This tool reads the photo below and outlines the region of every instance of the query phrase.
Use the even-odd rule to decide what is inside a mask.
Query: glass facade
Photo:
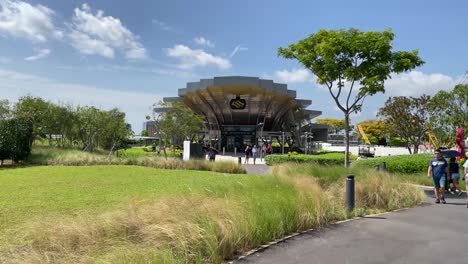
[[[221,130],[221,147],[224,147],[227,152],[234,152],[234,147],[238,151],[242,151],[247,145],[251,145],[256,144],[256,126],[239,126],[231,125],[229,126],[223,126]]]

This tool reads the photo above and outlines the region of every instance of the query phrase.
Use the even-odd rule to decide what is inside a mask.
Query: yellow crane
[[[370,145],[371,143],[364,131],[361,125],[359,124],[357,125],[358,129],[358,130],[362,137],[364,141],[367,145]]]
[[[433,146],[433,148],[437,148],[439,147],[439,143],[437,138],[435,136],[429,128],[427,131],[427,134],[431,143]]]

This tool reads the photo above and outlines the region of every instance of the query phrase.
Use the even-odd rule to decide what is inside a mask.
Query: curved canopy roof
[[[216,77],[212,79],[202,79],[198,82],[193,82],[187,83],[187,86],[178,90],[179,97],[169,97],[163,98],[165,102],[181,101],[195,111],[203,116],[211,129],[221,129],[222,126],[229,125],[256,125],[263,121],[265,131],[285,130],[289,126],[293,126],[304,120],[309,120],[321,114],[321,111],[305,110],[312,102],[311,100],[304,100],[296,99],[296,91],[287,89],[287,85],[283,84],[275,83],[271,80],[266,80],[255,77],[229,76],[227,77]],[[155,108],[156,112],[165,111],[161,108]]]

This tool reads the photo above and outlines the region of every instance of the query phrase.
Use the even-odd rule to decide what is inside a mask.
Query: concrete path
[[[231,161],[237,163],[238,163],[238,156],[226,154],[227,155],[216,155],[216,157],[215,161]],[[256,158],[256,164],[265,164],[264,159]],[[241,158],[241,163],[244,164],[245,164],[245,156],[240,156]],[[250,158],[248,164],[252,164],[253,166],[253,158]]]
[[[262,164],[255,164],[257,165],[250,164],[246,164],[248,165],[243,165],[246,169],[247,170],[247,174],[263,175],[267,175],[270,174],[270,167],[266,165]]]
[[[253,164],[253,159],[251,158],[249,159],[249,163],[245,165],[245,157],[241,157],[241,163],[246,169],[247,170],[247,174],[266,175],[270,174],[269,167],[270,166],[265,165],[265,163],[264,159],[257,158],[255,164]],[[225,155],[217,155],[215,161],[229,161],[233,162],[238,163],[238,156],[227,154]]]
[[[285,241],[234,263],[285,264],[299,263],[332,264],[344,263],[348,264],[403,263],[413,264],[418,263],[431,264],[468,263],[468,208],[466,208],[466,193],[460,197],[451,195],[446,197],[447,204],[434,204],[432,191],[425,191],[428,195],[427,204],[407,210],[354,220],[301,235]]]

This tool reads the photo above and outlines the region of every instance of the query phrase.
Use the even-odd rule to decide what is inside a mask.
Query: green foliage
[[[270,145],[273,147],[280,147],[281,146],[279,142],[274,142]]]
[[[388,141],[388,146],[405,147],[406,145],[405,140],[404,142],[401,138],[397,137],[391,137],[389,143]]]
[[[50,117],[50,110],[51,104],[43,99],[38,97],[28,96],[24,96],[19,99],[15,106],[15,116],[18,118],[26,118],[32,120],[33,130],[33,138],[40,137],[45,137],[46,130],[49,126],[47,124]]]
[[[385,135],[386,133],[384,121],[380,120],[375,120],[369,119],[358,123],[362,128],[364,132],[367,136],[372,144],[373,144],[377,145],[382,143],[385,142]],[[360,135],[360,133],[356,126],[356,133]]]
[[[11,114],[10,104],[8,100],[4,99],[2,100],[0,100],[0,120],[9,118]]]
[[[95,148],[100,148],[108,150],[113,150],[125,148],[126,139],[131,132],[131,128],[125,121],[125,113],[121,112],[117,109],[112,109],[108,111],[98,109],[94,107],[75,107],[55,104],[44,100],[38,97],[26,96],[20,98],[17,104],[15,105],[14,116],[18,118],[26,118],[32,121],[33,129],[33,139],[47,139],[50,145],[56,145],[62,147],[75,145],[79,145],[89,151],[94,151]]]
[[[426,134],[428,130],[429,114],[429,109],[430,97],[426,95],[417,98],[401,96],[397,97],[389,97],[385,103],[385,106],[379,109],[378,115],[384,117],[385,125],[392,136],[396,136],[405,142],[410,153],[417,154],[421,143],[426,138]],[[412,145],[414,149],[410,149]]]
[[[301,154],[295,155],[275,155],[277,154],[271,155],[267,155],[265,158],[265,163],[268,165],[273,165],[290,162],[295,163],[316,163],[322,165],[342,165],[344,162],[344,153],[324,153],[326,154],[314,155],[305,155]],[[352,157],[350,158],[354,159],[357,157]]]
[[[429,106],[431,114],[430,121],[431,130],[442,146],[448,147],[452,147],[456,144],[454,139],[456,134],[457,128],[462,128],[464,132],[468,131],[468,84],[460,84],[455,86],[452,91],[440,91],[432,98]]]
[[[322,118],[324,119],[317,119],[316,122],[318,124],[324,124],[328,125],[330,132],[337,133],[337,132],[345,129],[346,124],[344,119]]]
[[[10,159],[16,162],[24,160],[28,157],[31,152],[31,145],[33,129],[32,123],[29,119],[23,118],[12,118],[14,119],[0,120],[0,162],[6,159]]]
[[[371,158],[367,159],[357,160],[352,163],[352,167],[361,168],[372,168],[376,165],[382,166],[382,162],[386,162],[387,168],[389,172],[400,173],[416,173],[428,171],[427,170],[429,162],[434,156],[431,154],[418,154],[416,155],[404,155],[383,157]]]
[[[161,105],[168,108],[168,110],[164,112],[160,113],[156,121],[156,127],[161,133],[164,139],[168,141],[170,140],[172,144],[180,143],[184,140],[192,140],[196,134],[202,130],[203,124],[202,118],[192,110],[180,102],[175,102],[173,103],[160,103]]]
[[[345,123],[346,145],[349,146],[349,118],[350,114],[361,110],[364,98],[385,91],[384,83],[392,73],[399,73],[408,71],[425,63],[419,58],[417,50],[411,52],[401,51],[392,51],[392,42],[395,36],[389,29],[382,32],[371,31],[365,32],[352,28],[348,30],[321,30],[294,44],[290,44],[287,48],[278,48],[278,55],[288,59],[295,59],[317,76],[317,82],[327,87],[329,92],[337,106],[344,114]],[[345,166],[348,166],[348,153],[346,153]],[[345,82],[349,83],[350,87],[344,88]]]
[[[141,132],[141,136],[148,136],[149,135],[147,130],[142,130]]]

